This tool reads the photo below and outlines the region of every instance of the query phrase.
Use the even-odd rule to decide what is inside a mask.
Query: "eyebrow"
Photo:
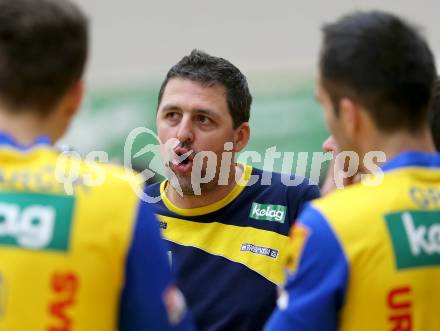
[[[195,112],[197,113],[201,113],[208,116],[215,118],[218,118],[219,117],[218,114],[217,115],[214,111],[207,109],[196,109]]]
[[[203,114],[214,118],[218,118],[219,116],[218,114],[213,111],[209,109],[203,108],[197,108],[199,109],[194,109],[193,113]],[[178,106],[173,104],[163,106],[160,111],[163,112],[180,110],[182,109]]]
[[[165,107],[160,108],[161,113],[162,112],[167,111],[180,110],[180,106],[179,108],[178,106],[171,104],[167,105],[163,106]]]

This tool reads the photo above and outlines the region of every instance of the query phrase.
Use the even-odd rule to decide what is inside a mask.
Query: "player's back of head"
[[[428,108],[436,73],[433,55],[427,43],[415,27],[395,15],[378,11],[369,12],[354,12],[343,17],[334,23],[325,25],[323,29],[324,37],[320,58],[321,81],[331,98],[336,114],[338,113],[338,105],[341,97],[348,97],[362,105],[369,113],[376,127],[383,132],[393,132],[397,130],[417,131],[422,127],[426,127]]]
[[[14,112],[36,111],[43,115],[52,110],[60,99],[73,84],[81,78],[86,62],[88,47],[88,20],[78,7],[68,0],[0,0],[0,106]]]
[[[431,131],[436,149],[440,152],[440,77],[437,77],[436,81],[434,85],[433,95],[430,108],[431,112],[430,117],[430,121]]]

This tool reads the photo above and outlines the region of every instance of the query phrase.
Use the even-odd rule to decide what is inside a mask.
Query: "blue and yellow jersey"
[[[177,284],[182,289],[199,329],[205,331],[260,331],[276,304],[277,286],[283,284],[285,274],[283,267],[288,257],[289,241],[288,235],[290,227],[305,203],[319,195],[318,188],[304,180],[300,185],[288,187],[282,183],[280,174],[264,172],[264,177],[272,176],[271,185],[262,185],[263,171],[244,165],[243,176],[227,196],[214,204],[199,208],[187,209],[177,208],[164,193],[166,182],[147,187],[146,193],[151,197],[162,196],[161,200],[155,206],[164,237],[170,244],[172,265],[177,274]]]
[[[267,326],[267,331],[284,330],[345,330],[367,331],[376,330],[403,331],[435,331],[440,329],[440,155],[415,152],[405,152],[384,165],[384,178],[380,185],[372,186],[357,184],[311,203],[301,215],[299,221],[292,231],[292,248],[295,258],[291,265],[293,272],[289,277],[283,294],[278,301],[278,307]]]
[[[167,311],[176,321],[176,312],[174,299],[176,291],[172,284],[165,244],[161,239],[157,223],[147,204],[140,203],[131,185],[143,185],[135,182],[135,176],[127,176],[123,169],[115,166],[91,164],[78,160],[64,158],[50,146],[48,139],[40,138],[31,146],[19,146],[8,136],[0,134],[0,331],[66,331],[165,330],[178,330],[169,326]],[[62,178],[66,179],[66,171],[76,176],[70,184],[73,189],[71,193],[67,194]],[[98,173],[106,179],[99,185],[93,186],[87,185]],[[182,323],[179,328],[187,330]]]

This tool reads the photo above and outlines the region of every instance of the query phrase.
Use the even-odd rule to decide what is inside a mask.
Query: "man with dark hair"
[[[335,157],[341,152],[333,136],[331,134],[323,143],[322,147],[325,152],[333,152],[333,158],[330,163],[325,180],[321,188],[321,194],[325,195],[333,191],[337,188],[335,176],[335,173],[344,171],[342,164],[335,165]],[[436,150],[440,152],[440,80],[437,76],[433,89],[433,94],[430,106],[430,112],[429,117],[431,132]],[[343,183],[343,187],[356,183],[360,180],[361,173],[356,173],[356,174],[347,178],[344,178]]]
[[[282,185],[282,174],[266,172],[235,162],[235,154],[244,149],[248,142],[250,134],[249,119],[252,99],[245,76],[229,61],[195,50],[170,69],[160,89],[156,125],[163,149],[162,155],[168,174],[168,179],[161,183],[147,187],[148,196],[161,196],[162,200],[155,204],[156,212],[160,219],[164,237],[170,242],[172,264],[177,273],[177,284],[182,290],[195,317],[197,326],[203,331],[260,331],[275,305],[277,285],[282,284],[284,277],[283,264],[287,259],[288,231],[305,203],[319,194],[317,187],[300,178],[296,178],[296,186]]]
[[[276,311],[269,321],[266,330],[415,330],[440,330],[440,321],[437,312],[440,301],[440,247],[438,239],[440,231],[440,155],[436,154],[428,123],[428,111],[435,74],[434,58],[426,42],[412,25],[393,15],[374,11],[352,13],[324,27],[324,37],[320,60],[320,76],[317,95],[324,108],[325,118],[338,146],[344,151],[352,150],[364,161],[372,151],[383,151],[388,161],[376,173],[362,178],[361,182],[332,193],[311,203],[300,216],[292,232],[293,257],[289,266],[290,274]]]
[[[431,103],[431,111],[430,118],[431,130],[435,146],[438,152],[440,149],[440,77],[437,77],[434,87],[433,97]]]
[[[86,163],[59,154],[51,145],[61,137],[79,108],[83,93],[82,74],[86,63],[88,43],[88,22],[81,10],[68,0],[0,0],[0,271],[0,330],[69,330],[73,331],[176,330],[191,330],[185,312],[181,293],[172,283],[168,261],[157,223],[148,206],[140,201],[131,187],[136,179],[119,167]],[[89,182],[99,173],[103,178],[102,184],[95,186]],[[75,175],[69,182],[69,175]]]

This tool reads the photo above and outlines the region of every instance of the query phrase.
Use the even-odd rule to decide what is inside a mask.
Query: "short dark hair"
[[[402,129],[412,132],[417,131],[427,124],[427,114],[436,72],[433,55],[427,43],[415,27],[398,17],[391,14],[378,11],[356,12],[344,16],[336,22],[323,27],[324,38],[320,56],[320,64],[321,82],[331,97],[337,116],[340,98],[349,97],[366,108],[378,129],[384,132],[390,132]]]
[[[48,114],[60,99],[74,83],[80,79],[84,70],[88,48],[88,21],[80,9],[68,0],[0,0],[0,102],[15,112],[28,110],[35,111],[42,115]]]
[[[430,125],[431,131],[436,149],[440,152],[440,77],[437,77],[436,81],[434,86],[433,95],[430,108]]]
[[[225,87],[228,107],[235,129],[244,122],[248,122],[250,117],[250,111],[252,99],[246,78],[237,67],[225,59],[212,56],[202,51],[194,49],[190,54],[184,57],[168,71],[166,77],[161,86],[158,98],[158,106],[160,105],[164,91],[169,80],[173,78],[178,78],[187,79],[201,84],[205,86],[210,86],[219,85]]]

